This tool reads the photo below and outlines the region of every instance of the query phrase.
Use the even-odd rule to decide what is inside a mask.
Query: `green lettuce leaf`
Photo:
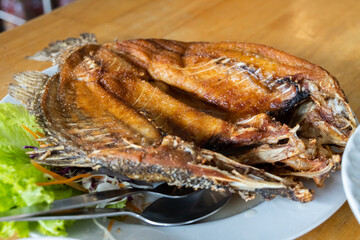
[[[0,236],[3,238],[8,238],[13,236],[22,237],[20,238],[28,237],[29,234],[30,224],[29,222],[1,222],[0,227]]]
[[[127,202],[126,198],[122,199],[121,201],[114,203],[110,203],[110,204],[105,207],[107,208],[124,208],[126,206],[126,202]]]
[[[37,186],[35,182],[40,182],[49,181],[48,177],[31,165],[29,160],[29,156],[25,154],[27,150],[22,147],[27,146],[38,146],[38,143],[33,136],[23,129],[20,125],[24,125],[35,132],[41,130],[37,125],[34,118],[21,106],[8,103],[1,103],[0,106],[0,211],[6,211],[13,208],[22,207],[44,202],[49,203],[60,198],[69,197],[78,193],[77,191],[69,187],[62,185],[58,185],[43,187]],[[30,225],[34,225],[26,222],[2,222],[0,225],[0,237],[6,238],[15,234],[19,237],[27,237],[29,234]],[[43,221],[35,223],[35,226],[42,234],[57,236],[66,235],[65,228],[69,224],[65,221],[56,220],[58,221]]]
[[[37,228],[39,231],[41,233],[45,235],[58,236],[62,236],[67,235],[66,231],[66,227],[70,226],[74,221],[53,220],[52,220],[48,220],[50,221],[40,221],[38,222],[39,224]]]

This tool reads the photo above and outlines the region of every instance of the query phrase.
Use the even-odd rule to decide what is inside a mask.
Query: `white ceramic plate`
[[[358,127],[350,138],[347,144],[343,155],[342,164],[342,169],[341,171],[343,184],[346,197],[351,208],[358,222],[360,223],[360,127]]]
[[[231,204],[207,221],[185,226],[173,227],[155,227],[146,225],[130,219],[125,222],[115,222],[111,233],[117,239],[128,240],[139,239],[156,240],[205,239],[209,240],[228,239],[294,239],[304,234],[313,229],[322,223],[338,210],[346,200],[342,185],[340,172],[335,172],[330,178],[326,180],[324,188],[318,188],[311,182],[304,184],[315,191],[315,200],[309,203],[304,204],[286,199],[277,198],[271,201],[262,203],[251,209],[241,213],[240,214],[243,203],[240,199],[234,199]],[[85,221],[77,221],[69,230],[69,237],[79,239],[96,240],[104,238],[104,232],[90,220]],[[43,72],[48,74],[52,74],[56,71],[56,67],[52,67]],[[9,95],[2,100],[6,102],[15,102]],[[360,135],[359,137],[356,152],[360,157]],[[359,198],[354,201],[359,210]],[[40,239],[38,234],[32,234],[33,238]],[[106,226],[107,220],[98,220]],[[67,239],[65,238],[42,238],[45,239]],[[360,159],[358,167],[360,169]]]

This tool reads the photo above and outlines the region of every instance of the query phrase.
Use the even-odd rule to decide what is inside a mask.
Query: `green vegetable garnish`
[[[6,211],[13,208],[28,206],[39,203],[50,203],[57,199],[69,197],[78,193],[77,191],[69,187],[62,185],[58,185],[43,187],[36,185],[36,182],[43,182],[48,180],[48,177],[31,165],[29,157],[25,152],[31,150],[22,148],[25,146],[39,146],[38,142],[27,132],[20,126],[23,125],[35,132],[41,130],[37,125],[34,117],[27,113],[24,107],[8,103],[0,103],[0,211]],[[66,235],[65,227],[70,223],[62,220],[56,220],[52,221],[40,221],[35,223],[23,222],[0,222],[0,237],[5,238],[10,237],[15,235],[19,237],[27,237],[30,231],[30,227],[36,227],[42,234],[55,236]]]

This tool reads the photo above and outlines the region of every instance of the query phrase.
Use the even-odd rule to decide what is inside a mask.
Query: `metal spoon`
[[[62,212],[25,218],[24,218],[19,221],[28,221],[49,220],[60,219],[75,220],[104,217],[110,217],[126,215],[134,217],[152,225],[163,226],[172,226],[190,224],[210,216],[217,212],[228,203],[231,197],[231,193],[227,192],[215,192],[208,190],[201,190],[182,198],[177,199],[161,198],[155,201],[145,208],[145,210],[141,213],[137,213],[121,209],[105,208],[85,208],[70,210]]]

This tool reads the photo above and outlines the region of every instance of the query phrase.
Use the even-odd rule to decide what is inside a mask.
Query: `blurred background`
[[[49,12],[57,8],[68,4],[77,0],[0,0],[0,32],[6,31],[22,24],[31,19],[41,15]]]

